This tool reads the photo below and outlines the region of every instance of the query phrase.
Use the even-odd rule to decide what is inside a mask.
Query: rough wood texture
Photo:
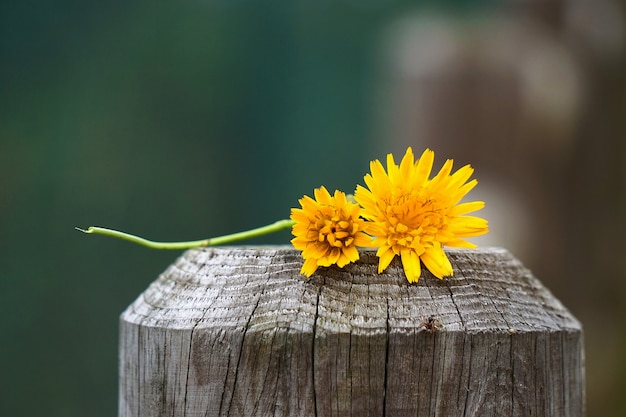
[[[584,364],[582,326],[546,288],[506,250],[493,248],[471,251],[455,250],[449,252],[456,276],[439,281],[425,271],[418,284],[408,284],[397,259],[384,274],[377,275],[375,252],[364,251],[360,261],[343,269],[333,268],[321,269],[308,281],[298,273],[302,263],[299,252],[287,247],[193,249],[186,252],[157,279],[121,316],[119,417],[152,416],[562,416],[584,416]]]

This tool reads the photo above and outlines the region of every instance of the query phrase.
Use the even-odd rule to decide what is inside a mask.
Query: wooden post
[[[425,270],[418,284],[408,284],[397,258],[385,273],[377,275],[375,251],[363,251],[360,261],[344,268],[320,268],[309,281],[298,273],[302,263],[299,252],[290,247],[192,249],[186,252],[157,279],[120,317],[120,417],[173,416],[549,416],[584,417],[584,359],[582,326],[538,280],[505,249],[453,250],[448,251],[456,276],[439,281]]]

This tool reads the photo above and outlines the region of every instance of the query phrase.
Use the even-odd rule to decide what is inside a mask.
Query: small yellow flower
[[[305,195],[299,202],[302,208],[292,208],[290,217],[294,222],[292,233],[296,237],[290,241],[296,249],[302,250],[302,255],[305,261],[301,270],[302,274],[309,277],[316,271],[319,266],[329,266],[335,264],[342,267],[359,259],[358,246],[366,246],[371,241],[370,237],[363,232],[365,222],[360,216],[360,205],[348,201],[344,192],[336,190],[332,197],[324,186],[314,190],[315,200]]]
[[[453,269],[443,249],[444,246],[474,248],[465,238],[481,235],[488,232],[488,222],[482,218],[464,215],[484,207],[484,201],[460,203],[461,199],[477,184],[476,179],[468,181],[474,171],[468,164],[451,174],[453,161],[448,159],[437,175],[429,180],[435,153],[428,148],[416,162],[412,150],[409,146],[399,166],[395,162],[392,154],[387,154],[387,171],[378,159],[370,163],[370,174],[365,175],[364,180],[368,188],[358,185],[355,194],[355,199],[363,208],[361,214],[367,221],[365,232],[374,237],[369,246],[378,248],[379,265],[378,272],[384,271],[396,255],[400,256],[408,282],[418,282],[421,272],[420,260],[438,278],[453,275]]]

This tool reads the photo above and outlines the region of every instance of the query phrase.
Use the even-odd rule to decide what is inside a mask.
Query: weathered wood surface
[[[309,281],[298,274],[302,261],[298,252],[289,247],[193,249],[186,252],[157,279],[121,316],[119,417],[152,416],[558,416],[584,416],[584,364],[582,326],[546,288],[506,250],[494,248],[471,251],[449,250],[456,276],[439,281],[425,271],[417,285],[407,283],[398,259],[381,276],[376,273],[377,259],[372,251],[364,251],[360,261],[343,269],[322,267]]]

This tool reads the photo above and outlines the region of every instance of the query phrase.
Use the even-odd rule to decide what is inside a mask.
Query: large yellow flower
[[[392,154],[387,154],[387,171],[378,159],[370,163],[370,173],[363,177],[368,188],[358,185],[355,194],[355,199],[363,208],[361,214],[367,221],[365,231],[374,238],[370,245],[378,248],[379,265],[378,272],[384,271],[396,255],[400,256],[408,282],[417,282],[421,273],[420,261],[438,278],[453,275],[453,269],[444,251],[443,246],[472,248],[476,246],[463,239],[488,233],[487,220],[465,214],[484,208],[484,202],[479,201],[460,203],[461,199],[477,184],[476,179],[468,181],[474,171],[468,164],[451,174],[453,161],[448,159],[437,175],[429,180],[434,159],[434,152],[428,149],[415,162],[412,149],[408,148],[399,166],[395,162]]]
[[[305,261],[301,270],[302,274],[309,277],[316,271],[319,266],[329,266],[335,264],[342,267],[359,259],[358,246],[367,246],[372,239],[362,231],[366,222],[360,217],[360,206],[347,200],[345,193],[336,190],[333,197],[324,186],[314,190],[315,200],[305,195],[299,202],[302,208],[292,208],[290,217],[294,222],[292,233],[296,237],[290,241],[296,249],[302,250],[302,255]]]

